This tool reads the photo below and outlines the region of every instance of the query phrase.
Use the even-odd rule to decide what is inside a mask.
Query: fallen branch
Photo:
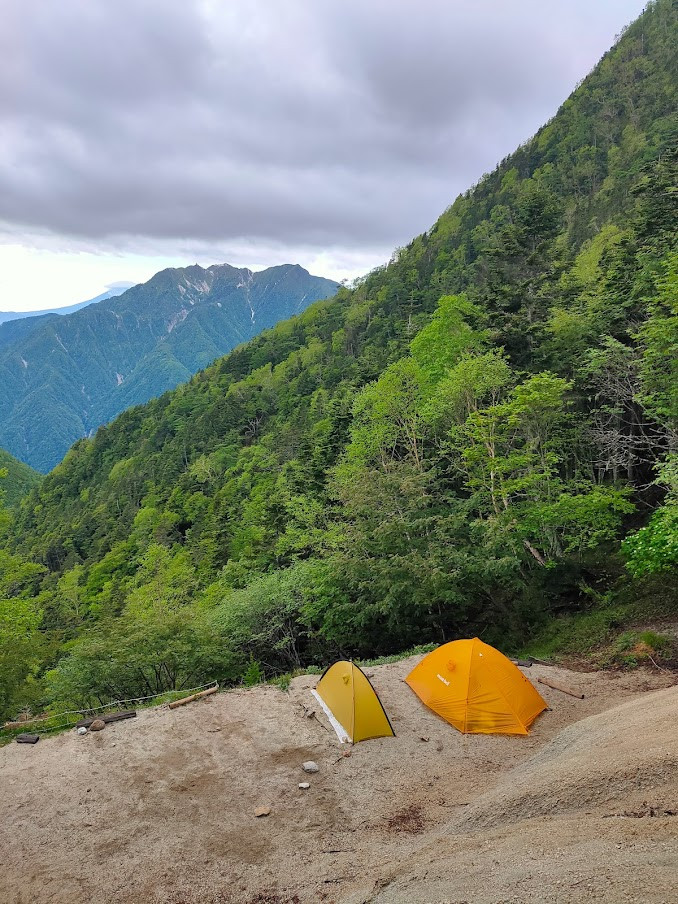
[[[219,688],[217,684],[216,686],[181,699],[169,703],[169,708],[174,709],[178,707],[194,701],[208,696],[217,692]]]
[[[75,727],[78,728],[82,727],[89,728],[94,721],[100,720],[107,724],[128,719],[135,718],[138,714],[133,710],[125,711],[101,715],[84,719],[76,723]]]
[[[584,699],[585,695],[582,693],[578,693],[559,684],[543,678],[538,678],[537,681],[542,684],[566,694],[579,699]]]
[[[659,665],[655,660],[650,654],[647,654],[650,660],[657,669],[665,673],[669,673],[671,671]]]

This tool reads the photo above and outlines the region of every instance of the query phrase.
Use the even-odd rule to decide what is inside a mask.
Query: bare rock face
[[[105,722],[100,719],[96,719],[89,727],[89,731],[99,731],[105,729]]]

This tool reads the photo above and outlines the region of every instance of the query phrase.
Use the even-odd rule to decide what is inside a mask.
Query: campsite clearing
[[[81,737],[73,731],[31,746],[11,745],[0,750],[0,785],[2,792],[0,899],[4,904],[133,904],[257,904],[471,902],[478,904],[603,901],[654,904],[675,900],[678,847],[678,693],[675,675],[642,671],[579,673],[537,665],[524,671],[532,682],[543,676],[585,694],[583,701],[539,685],[551,709],[537,718],[528,736],[463,735],[426,708],[403,681],[420,656],[370,669],[371,678],[397,735],[359,743],[346,758],[322,711],[317,719],[306,718],[317,676],[294,678],[287,693],[268,685],[216,694],[185,708],[139,711],[137,719],[109,724],[105,732]],[[299,789],[302,762],[319,763],[308,789]],[[264,801],[271,813],[264,820],[253,815]]]

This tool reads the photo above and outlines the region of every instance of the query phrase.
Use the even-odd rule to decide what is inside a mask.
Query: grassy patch
[[[646,630],[647,623],[660,623],[678,618],[678,596],[671,581],[653,578],[642,581],[624,579],[611,591],[596,597],[588,611],[552,619],[520,651],[521,655],[547,659],[579,660],[599,668],[632,668],[638,665],[655,663],[670,667],[678,662],[678,646],[674,638],[660,631]]]
[[[613,642],[602,650],[599,658],[602,666],[609,667],[634,668],[641,665],[654,665],[660,667],[670,667],[678,663],[678,643],[675,638],[649,630],[643,631],[626,631],[617,636]]]

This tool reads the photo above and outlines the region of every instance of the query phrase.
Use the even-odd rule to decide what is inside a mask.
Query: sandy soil
[[[42,740],[34,747],[14,744],[0,750],[0,903],[5,904],[227,904],[363,904],[551,902],[678,902],[678,691],[676,676],[656,673],[580,673],[536,665],[524,672],[533,680],[547,675],[587,694],[583,701],[539,685],[551,709],[538,718],[529,737],[463,736],[426,709],[402,681],[417,657],[368,670],[395,727],[396,738],[362,742],[345,755],[320,710],[310,719],[303,708],[318,709],[309,691],[317,677],[295,678],[288,693],[268,686],[219,694],[177,710],[157,709],[80,738],[75,732]],[[305,776],[300,763],[313,758],[320,766],[318,775]],[[254,818],[257,806],[270,806],[270,816]],[[308,779],[310,791],[297,788]]]

